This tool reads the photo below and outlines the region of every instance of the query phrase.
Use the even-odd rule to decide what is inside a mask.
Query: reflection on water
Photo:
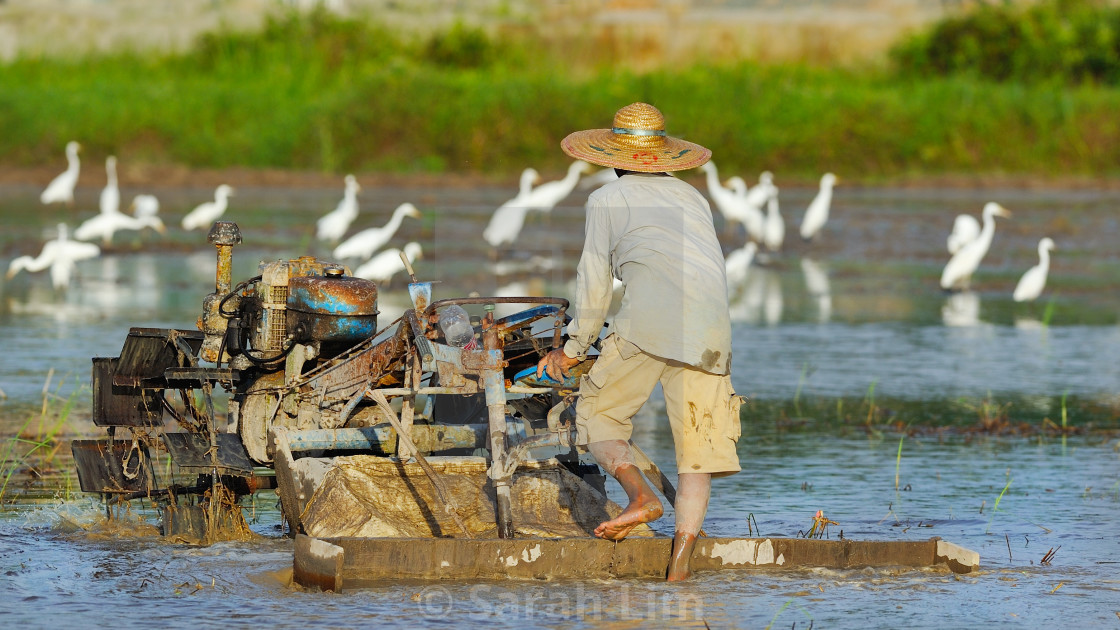
[[[781,277],[777,271],[761,267],[752,267],[743,282],[730,296],[729,309],[732,323],[776,325],[782,321],[783,303]]]
[[[993,195],[992,191],[908,191],[867,189],[836,194],[837,211],[826,238],[810,244],[789,242],[780,256],[744,267],[729,282],[737,388],[766,397],[791,397],[807,364],[816,368],[806,387],[819,395],[861,395],[874,378],[880,388],[908,397],[921,397],[925,391],[958,396],[991,390],[1055,395],[1068,390],[1092,396],[1113,391],[1116,369],[1103,358],[1117,353],[1116,315],[1120,307],[1120,294],[1105,289],[1120,268],[1120,253],[1100,236],[1116,225],[1110,197],[1075,192],[1053,196],[1005,192],[1015,200],[1017,231],[1002,234],[977,274],[973,291],[944,296],[935,282],[944,263],[945,219]],[[54,292],[45,278],[23,274],[0,285],[0,343],[8,353],[0,367],[0,385],[13,401],[35,401],[48,369],[84,383],[92,356],[115,356],[130,326],[192,327],[214,282],[215,253],[203,237],[172,232],[175,249],[109,253],[79,264],[70,291]],[[420,279],[436,280],[435,299],[469,294],[570,296],[583,236],[582,192],[544,217],[530,215],[518,240],[494,260],[480,235],[495,206],[510,196],[506,187],[490,186],[467,190],[391,189],[364,207],[351,231],[382,224],[400,202],[414,198],[426,219],[404,223],[391,246],[418,240],[426,254],[415,266]],[[234,278],[255,276],[259,261],[305,255],[329,256],[328,248],[310,237],[324,203],[334,203],[338,191],[283,191],[246,188],[238,199],[237,216],[246,244],[234,249]],[[1058,205],[1069,220],[1068,256],[1051,277],[1051,302],[1046,305],[1013,305],[1008,294],[1024,262],[1034,264],[1036,238]],[[411,304],[402,282],[381,289],[379,322],[385,326]],[[782,190],[791,207],[802,207],[815,191]],[[57,218],[46,214],[42,225],[23,228],[31,250],[41,227],[52,225]],[[727,252],[742,251],[741,235],[722,244]],[[1042,308],[1052,312],[1042,326]]]
[[[943,323],[947,326],[965,327],[970,326],[976,326],[980,324],[980,295],[972,291],[963,291],[951,295],[947,298],[941,310]]]
[[[1025,316],[1016,316],[1014,323],[1015,327],[1024,330],[1043,330],[1045,326],[1043,322],[1033,317]]]
[[[811,258],[803,258],[800,263],[808,295],[816,301],[818,315],[817,320],[821,323],[826,323],[831,320],[832,298],[827,268]]]

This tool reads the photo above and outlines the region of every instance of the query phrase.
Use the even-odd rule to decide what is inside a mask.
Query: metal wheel
[[[274,390],[283,384],[284,372],[275,372],[261,377],[249,387],[243,400],[240,405],[237,427],[243,444],[251,459],[257,463],[267,465],[273,461],[268,446],[268,433],[277,414],[282,413],[279,409],[280,393]]]

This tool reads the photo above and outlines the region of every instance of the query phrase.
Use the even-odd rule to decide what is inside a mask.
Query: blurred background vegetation
[[[856,63],[823,63],[816,60],[695,60],[683,65],[628,69],[515,32],[497,34],[459,22],[431,33],[407,35],[367,17],[344,17],[325,11],[278,13],[256,30],[219,29],[199,37],[191,48],[177,52],[116,51],[70,58],[20,55],[0,67],[0,166],[59,166],[66,141],[80,139],[87,156],[115,154],[132,161],[218,168],[235,166],[311,170],[333,173],[379,171],[510,175],[529,165],[558,172],[568,163],[557,144],[571,130],[608,126],[616,108],[637,100],[651,101],[667,113],[670,132],[711,146],[721,167],[736,171],[774,170],[786,177],[814,178],[827,169],[864,182],[939,175],[1078,177],[1115,177],[1120,138],[1120,9],[1103,0],[1043,0],[1025,3],[977,2],[897,41],[886,55]]]

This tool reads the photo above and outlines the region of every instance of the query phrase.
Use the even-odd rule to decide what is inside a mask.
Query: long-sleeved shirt
[[[583,359],[592,343],[598,339],[612,299],[612,276],[625,284],[621,306],[613,321],[613,332],[650,355],[678,361],[715,374],[727,374],[730,366],[730,325],[724,261],[707,200],[692,186],[676,178],[662,175],[629,173],[592,193],[586,205],[585,244],[577,270],[576,293],[564,351],[567,356]]]

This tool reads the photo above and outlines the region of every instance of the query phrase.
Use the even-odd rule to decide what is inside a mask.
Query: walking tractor
[[[105,496],[107,507],[145,498],[159,507],[162,534],[192,543],[253,537],[242,515],[242,499],[261,489],[275,489],[288,532],[295,537],[295,581],[334,590],[390,578],[664,576],[671,540],[642,525],[620,543],[593,538],[594,527],[622,512],[606,495],[604,474],[576,442],[573,410],[578,381],[594,361],[581,362],[563,382],[535,378],[537,361],[562,343],[568,300],[556,297],[473,297],[432,300],[432,283],[417,281],[411,269],[410,306],[399,319],[378,329],[377,285],[351,275],[346,266],[310,257],[262,262],[257,276],[233,284],[232,251],[242,238],[235,223],[215,221],[207,238],[218,249],[215,291],[204,297],[196,329],[131,328],[117,357],[93,359],[93,423],[107,430],[105,439],[72,442],[81,490]],[[978,565],[978,555],[941,540],[887,543],[777,538],[702,538],[693,556],[693,569],[892,564],[919,566],[940,563],[964,572]],[[673,486],[635,445],[635,459],[653,484],[673,503]],[[227,413],[216,412],[218,389],[225,391]]]

